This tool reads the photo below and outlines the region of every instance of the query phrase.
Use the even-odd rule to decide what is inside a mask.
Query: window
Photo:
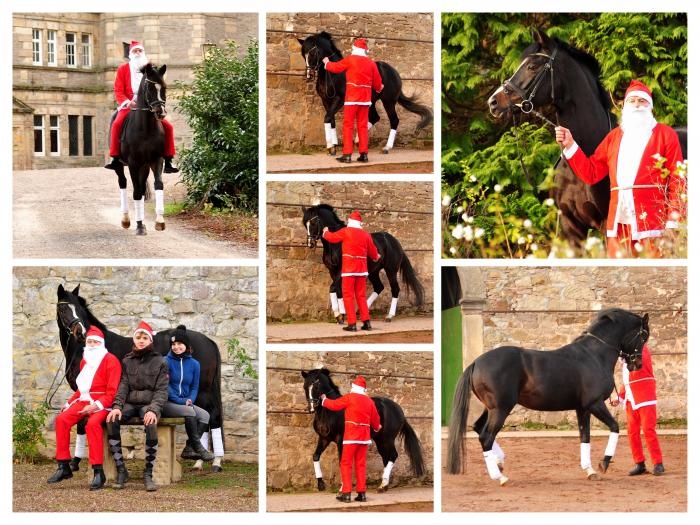
[[[76,67],[76,33],[66,33],[66,65],[69,67]]]
[[[47,66],[56,66],[57,64],[56,50],[57,40],[57,32],[54,30],[47,30]]]
[[[93,143],[92,122],[93,116],[83,116],[83,156],[93,156]]]
[[[59,141],[60,137],[59,130],[59,116],[54,115],[49,117],[50,131],[50,153],[52,156],[56,156],[60,155],[60,148]]]
[[[32,65],[42,65],[42,48],[41,33],[42,33],[40,29],[32,29]]]
[[[34,156],[44,156],[44,115],[34,115]]]
[[[76,115],[68,115],[69,141],[69,156],[78,156],[79,154],[78,148],[79,140],[79,133],[78,129],[79,121],[79,117]]]
[[[82,34],[81,37],[82,48],[81,51],[82,61],[81,66],[87,68],[91,67],[91,36],[88,34]]]

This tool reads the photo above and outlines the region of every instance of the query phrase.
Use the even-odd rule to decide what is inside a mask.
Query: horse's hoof
[[[317,482],[317,487],[318,491],[325,491],[326,487],[326,486],[325,482],[322,479],[318,479]]]
[[[121,224],[122,228],[127,229],[129,229],[131,224],[129,216],[126,213],[122,215]]]
[[[143,226],[139,227],[137,227],[136,231],[136,235],[140,236],[144,236],[147,235],[146,230],[147,229]]]
[[[383,493],[387,492],[389,487],[386,485],[382,485],[377,489],[377,493]]]
[[[384,148],[382,151],[383,154],[387,154],[389,153],[389,149]]]
[[[165,223],[163,222],[156,222],[155,225],[155,230],[157,231],[161,231],[165,230]]]
[[[392,318],[394,317],[388,316],[385,318],[385,322],[392,322]]]
[[[590,481],[601,481],[602,477],[593,469],[592,468],[588,468],[586,472],[587,474],[587,479]]]
[[[331,148],[328,148],[328,155],[331,156],[336,156],[337,150],[335,146]]]
[[[500,480],[499,478],[499,483],[501,487],[505,486],[510,480],[505,476],[501,476]]]
[[[223,471],[223,468],[220,466],[213,465],[211,470],[215,473],[218,473]]]

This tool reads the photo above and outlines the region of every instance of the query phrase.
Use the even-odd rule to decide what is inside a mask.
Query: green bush
[[[195,80],[190,86],[177,82],[177,87],[187,92],[179,99],[178,110],[185,115],[188,124],[194,133],[192,146],[181,153],[180,165],[182,172],[182,179],[188,190],[188,205],[200,206],[208,202],[218,207],[236,208],[256,212],[258,204],[258,43],[254,40],[249,44],[246,54],[241,59],[236,42],[228,42],[225,47],[210,49],[202,64],[195,67]]]
[[[239,340],[235,338],[227,340],[227,352],[236,371],[240,372],[245,377],[258,380],[258,371],[253,367],[253,361],[245,349],[241,345]]]
[[[22,463],[33,462],[39,455],[39,444],[46,446],[46,442],[43,433],[46,418],[48,414],[48,406],[44,403],[34,410],[28,409],[25,405],[23,401],[19,401],[15,406],[13,417],[12,432],[15,458]]]

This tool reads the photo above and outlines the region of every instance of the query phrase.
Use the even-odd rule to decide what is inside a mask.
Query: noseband
[[[542,56],[548,58],[548,61],[537,74],[534,79],[530,84],[529,92],[513,83],[511,79],[518,73],[519,69],[507,80],[501,86],[507,96],[509,91],[513,91],[519,95],[521,99],[521,104],[514,104],[509,100],[509,105],[517,107],[525,114],[531,113],[534,109],[533,100],[539,87],[547,74],[550,73],[551,97],[551,101],[554,102],[554,71],[553,66],[558,50],[556,47],[550,56],[544,53],[535,53],[529,56]],[[547,118],[546,120],[551,123]]]
[[[320,70],[323,65],[323,59],[326,56],[321,56],[314,67],[310,66],[309,62],[309,58],[312,51],[318,50],[319,54],[323,55],[323,51],[317,44],[313,44],[315,45],[307,52],[305,57],[306,69],[306,73],[307,79],[313,78],[312,72],[316,73]],[[339,53],[338,51],[332,51],[330,55],[327,55],[328,59]]]
[[[322,237],[322,233],[319,234],[318,231],[312,235],[311,233],[310,226],[313,221],[320,221],[320,218],[317,214],[309,219],[306,223],[307,229],[307,247],[311,248],[315,248],[318,240]]]
[[[321,396],[326,395],[332,392],[334,390],[330,389],[328,391],[321,393],[321,394],[318,398],[314,398],[309,392],[309,400],[311,403],[313,407],[318,407],[321,401]],[[320,379],[316,379],[315,381],[311,383],[311,390],[313,390],[313,388],[316,384],[320,383]]]
[[[85,332],[85,328],[81,320],[77,315],[74,310],[75,306],[71,303],[66,301],[59,301],[57,304],[57,316],[63,329],[66,331],[69,336],[74,336],[73,328],[76,324],[80,324]],[[67,321],[61,313],[60,308],[61,305],[66,305],[73,310],[75,317]]]
[[[148,95],[148,89],[144,88],[144,101],[148,107],[135,108],[142,111],[149,111],[155,114],[156,118],[160,120],[165,118],[166,114],[165,105],[167,103],[159,98],[155,101],[150,101]],[[159,85],[160,83],[149,79],[144,77],[144,81],[148,83]],[[156,110],[161,107],[162,111],[160,113]]]

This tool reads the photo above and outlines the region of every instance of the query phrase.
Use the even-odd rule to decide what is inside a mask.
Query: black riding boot
[[[70,460],[57,460],[58,467],[56,472],[46,481],[51,484],[57,483],[65,479],[69,479],[73,477],[72,471],[70,467]]]
[[[370,320],[366,320],[364,321],[363,322],[363,326],[362,324],[361,330],[363,330],[367,331],[372,330],[371,323],[370,325]]]
[[[349,325],[342,328],[345,331],[354,332],[358,331],[357,330],[356,324],[349,324]]]
[[[91,491],[102,489],[106,482],[106,478],[102,464],[98,465],[93,465],[94,476],[92,482],[90,486]]]
[[[116,479],[112,485],[113,488],[118,489],[122,489],[129,477],[124,461],[122,450],[120,432],[120,425],[118,421],[107,423],[109,449],[112,454],[117,470],[117,475]]]
[[[144,483],[146,491],[157,491],[157,486],[153,480],[152,473],[152,466],[148,467],[148,465],[144,471]]]
[[[658,476],[658,475],[662,475],[665,471],[664,465],[661,463],[659,463],[654,465],[653,470],[653,475]]]
[[[344,154],[339,157],[336,158],[337,161],[343,163],[352,163],[351,154]]]
[[[367,501],[366,494],[365,492],[358,492],[356,498],[355,496],[355,501],[361,502],[365,502]]]
[[[633,469],[629,471],[628,475],[633,476],[640,475],[646,473],[647,471],[644,461],[639,463],[637,463]]]
[[[173,157],[164,157],[164,173],[175,173],[179,172],[179,169],[173,166],[172,163]]]
[[[350,503],[351,501],[351,493],[341,493],[336,496],[336,500],[346,503]]]
[[[191,460],[196,454],[196,459],[201,459],[204,461],[213,461],[214,455],[203,447],[201,443],[201,434],[208,429],[208,424],[198,424],[198,423],[195,417],[185,417],[185,427],[188,437],[187,444],[193,452],[190,456]],[[185,458],[184,451],[182,457]]]
[[[360,154],[357,160],[359,162],[369,162],[368,155],[368,153],[364,152],[366,153],[360,153]]]
[[[107,169],[117,170],[121,163],[121,161],[120,156],[113,156],[111,162],[104,166]]]
[[[146,426],[145,458],[144,483],[147,491],[155,491],[157,488],[155,483],[152,478],[152,473],[158,450],[157,430],[155,424]]]
[[[70,467],[73,472],[75,472],[79,471],[79,468],[80,462],[82,458],[75,456],[77,457],[73,457],[70,461]]]

